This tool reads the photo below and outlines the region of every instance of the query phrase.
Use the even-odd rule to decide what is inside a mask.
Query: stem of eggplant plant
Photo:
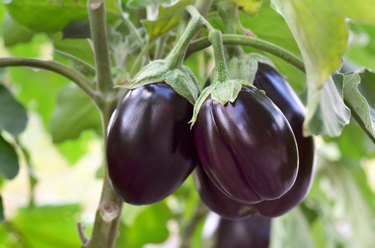
[[[98,106],[100,110],[102,118],[103,128],[104,144],[106,144],[106,136],[109,120],[115,106],[116,102],[115,96],[116,92],[113,87],[113,82],[111,72],[111,64],[108,45],[106,23],[106,16],[104,0],[89,0],[87,6],[89,17],[91,36],[93,44],[97,74],[97,87],[102,96]],[[96,214],[91,238],[88,240],[81,236],[83,247],[88,248],[111,248],[115,247],[117,237],[123,202],[121,198],[114,192],[110,184],[106,168],[103,183],[102,192],[99,205]]]

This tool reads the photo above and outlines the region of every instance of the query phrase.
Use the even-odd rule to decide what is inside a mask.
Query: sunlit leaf
[[[18,136],[26,127],[27,123],[27,114],[25,109],[13,96],[10,92],[4,85],[0,84],[0,131],[4,130],[8,132],[14,136]]]
[[[52,117],[51,130],[53,142],[59,143],[69,139],[74,139],[79,137],[82,131],[89,129],[93,129],[100,132],[101,128],[101,123],[99,113],[93,102],[89,98],[83,91],[74,85],[69,85],[61,90],[57,99],[57,106]]]
[[[184,8],[188,5],[194,3],[194,0],[180,0],[175,4],[171,6],[165,7],[160,7],[158,16],[157,20],[152,21],[148,20],[143,21],[143,25],[144,25],[147,31],[150,41],[169,31],[178,25],[184,13]]]
[[[19,171],[19,167],[18,156],[13,146],[10,144],[0,135],[0,176],[1,176],[7,179],[12,179],[17,175]]]

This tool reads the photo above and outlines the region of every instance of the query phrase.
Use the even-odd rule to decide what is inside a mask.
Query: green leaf
[[[348,107],[344,104],[342,97],[342,92],[339,92],[334,83],[333,79],[330,77],[323,86],[322,91],[314,91],[314,95],[309,95],[310,99],[304,124],[304,134],[309,135],[317,135],[324,134],[333,137],[339,136],[341,134],[343,127],[349,123],[350,119],[350,111]],[[313,91],[309,91],[309,93]]]
[[[52,116],[51,127],[52,138],[54,143],[59,143],[71,139],[75,139],[79,137],[82,131],[89,129],[93,129],[100,132],[101,128],[101,123],[99,113],[95,105],[83,91],[74,85],[69,85],[61,90],[57,98],[57,106]]]
[[[19,233],[23,242],[30,244],[30,247],[47,248],[66,247],[80,247],[81,245],[77,232],[76,225],[78,221],[77,217],[80,211],[80,207],[77,205],[64,205],[60,206],[47,206],[28,208],[22,208],[11,222]]]
[[[244,11],[250,14],[251,15],[255,16],[260,10],[263,4],[263,0],[237,0],[237,2],[238,6],[242,7]]]
[[[150,20],[143,20],[143,24],[148,34],[150,40],[153,40],[162,35],[166,33],[178,25],[181,20],[184,13],[184,8],[189,5],[194,3],[194,0],[179,0],[176,4],[166,7],[160,7],[158,16],[157,20],[152,21]]]
[[[285,19],[289,26],[299,46],[305,63],[308,88],[308,113],[310,120],[315,114],[322,115],[316,112],[326,106],[318,107],[318,98],[323,87],[330,75],[339,67],[342,57],[346,51],[348,34],[346,23],[346,17],[359,22],[375,23],[375,0],[359,0],[354,4],[348,0],[333,0],[328,2],[324,0],[308,0],[304,1],[294,0],[273,0],[273,2]],[[304,124],[308,134],[316,133],[317,128],[315,123],[310,121]],[[321,129],[318,131],[334,136],[338,134],[339,124],[333,130]],[[343,121],[338,119],[337,124]],[[340,111],[343,113],[343,106]]]
[[[25,130],[27,124],[27,120],[28,120],[26,111],[22,104],[21,104],[14,98],[10,92],[5,86],[0,84],[0,131],[3,130],[7,131],[15,137],[19,135],[23,131]]]
[[[366,99],[359,90],[359,86],[362,78],[363,84],[368,87],[363,91],[366,95],[368,97],[375,103],[375,94],[374,96],[375,89],[374,85],[375,79],[375,74],[368,71],[364,71],[361,75],[356,74],[352,74],[342,75],[344,97],[345,101],[350,108],[354,116],[357,116],[359,121],[361,122],[361,126],[366,130],[364,130],[372,139],[375,143],[375,109],[370,107],[370,106]]]
[[[15,21],[31,30],[35,32],[54,32],[63,30],[64,27],[73,21],[87,19],[87,1],[76,1],[60,0],[56,1],[34,0],[14,0],[5,2],[8,12]],[[121,17],[121,14],[117,0],[106,0],[106,10],[109,15]]]
[[[90,43],[88,39],[62,39],[61,35],[57,35],[53,40],[54,47],[56,52],[74,60],[78,61],[82,63],[92,69],[95,70],[95,63],[93,51]]]
[[[311,248],[315,247],[311,236],[307,220],[302,213],[298,208],[296,208],[287,214],[278,218],[273,219],[271,229],[271,241],[270,248],[282,248],[286,247],[291,248],[300,248],[302,247],[307,248]]]
[[[134,78],[131,85],[127,88],[133,89],[145,85],[153,83],[157,83],[166,82],[170,86],[180,95],[187,99],[190,103],[194,104],[195,100],[198,98],[199,90],[196,77],[190,69],[189,67],[183,65],[179,67],[171,69],[168,65],[166,60],[155,60],[145,66]]]
[[[169,236],[169,232],[167,226],[169,221],[172,217],[172,214],[165,202],[161,202],[147,207],[138,215],[134,221],[131,226],[124,226],[120,232],[120,236],[117,243],[117,247],[123,247],[142,248],[146,244],[153,243],[155,244],[164,242]]]
[[[9,143],[0,135],[0,176],[1,176],[7,179],[12,179],[16,177],[19,171],[19,165],[18,156],[13,146]]]
[[[7,14],[4,19],[3,24],[3,31],[2,35],[4,40],[4,45],[8,47],[9,46],[13,46],[19,43],[29,42],[32,38],[33,34],[28,30],[24,27],[15,22],[11,17]]]

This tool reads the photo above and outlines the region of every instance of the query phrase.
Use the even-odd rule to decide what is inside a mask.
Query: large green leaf
[[[51,128],[52,138],[55,143],[59,143],[69,139],[74,139],[79,137],[82,131],[89,129],[93,129],[100,132],[101,126],[100,115],[95,105],[83,91],[74,85],[69,85],[61,90],[57,99],[57,106],[52,117]]]
[[[13,146],[10,144],[0,135],[0,177],[3,177],[7,179],[13,179],[18,174],[19,168],[18,156]]]
[[[172,218],[172,214],[165,202],[161,202],[147,207],[146,209],[142,209],[141,213],[137,215],[136,219],[134,221],[131,226],[122,226],[119,239],[117,243],[117,247],[125,247],[140,248],[149,243],[160,243],[166,240],[169,236],[169,232],[167,226],[168,221]]]
[[[7,14],[4,19],[3,24],[3,33],[2,33],[4,41],[4,45],[7,46],[11,46],[15,45],[19,43],[27,42],[31,40],[33,34],[28,30],[27,29],[16,22]]]
[[[159,12],[158,18],[152,21],[150,20],[144,20],[143,23],[147,31],[150,40],[153,40],[177,26],[181,19],[184,13],[184,8],[188,5],[194,3],[194,0],[179,0],[176,4],[166,7],[160,7]]]
[[[51,32],[60,31],[68,24],[73,21],[87,19],[87,0],[81,1],[61,0],[57,1],[35,0],[12,0],[5,3],[11,16],[15,21],[33,31],[38,32],[44,31]],[[111,15],[122,17],[117,0],[105,0],[107,12]]]
[[[0,131],[4,130],[8,132],[14,136],[18,136],[26,127],[27,123],[27,114],[25,108],[14,98],[10,92],[4,85],[0,84]]]
[[[11,222],[17,231],[20,237],[22,243],[26,243],[30,245],[29,247],[47,248],[66,247],[80,247],[81,244],[77,233],[76,224],[78,221],[77,217],[81,208],[77,205],[70,205],[54,206],[46,206],[30,208],[22,208]]]
[[[308,114],[311,118],[319,109],[320,92],[324,84],[332,73],[338,68],[347,46],[348,31],[346,25],[346,17],[350,18],[356,21],[375,23],[375,0],[357,0],[354,5],[350,0],[334,0],[330,1],[320,0],[307,0],[303,1],[297,0],[273,0],[274,5],[278,8],[279,12],[283,15],[295,37],[300,49],[305,63],[307,76],[308,90]],[[338,124],[334,129],[316,129],[317,124],[308,119],[305,125],[308,134],[320,134],[315,131],[333,136],[337,135],[338,129],[343,127],[340,120],[336,123]]]

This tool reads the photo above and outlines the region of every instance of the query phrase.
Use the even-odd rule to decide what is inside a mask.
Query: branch
[[[105,6],[103,0],[89,0],[88,3],[88,9],[90,26],[91,36],[93,44],[97,73],[98,89],[105,95],[113,91],[113,84],[111,72],[111,63],[109,53],[108,42],[107,38],[106,17]]]
[[[98,99],[99,95],[91,85],[90,81],[86,77],[80,73],[66,66],[56,62],[52,61],[46,61],[38,59],[18,58],[0,58],[0,67],[19,66],[31,67],[34,68],[43,69],[54,72],[67,78],[71,80],[75,83],[95,101]]]
[[[266,41],[259,39],[255,39],[243,36],[244,35],[224,34],[222,35],[224,45],[238,45],[252,47],[274,55],[284,60],[297,68],[305,73],[305,68],[302,60],[297,57],[286,50],[280,47]],[[187,58],[191,54],[206,48],[211,45],[208,38],[201,38],[193,42],[192,42],[186,54]]]

